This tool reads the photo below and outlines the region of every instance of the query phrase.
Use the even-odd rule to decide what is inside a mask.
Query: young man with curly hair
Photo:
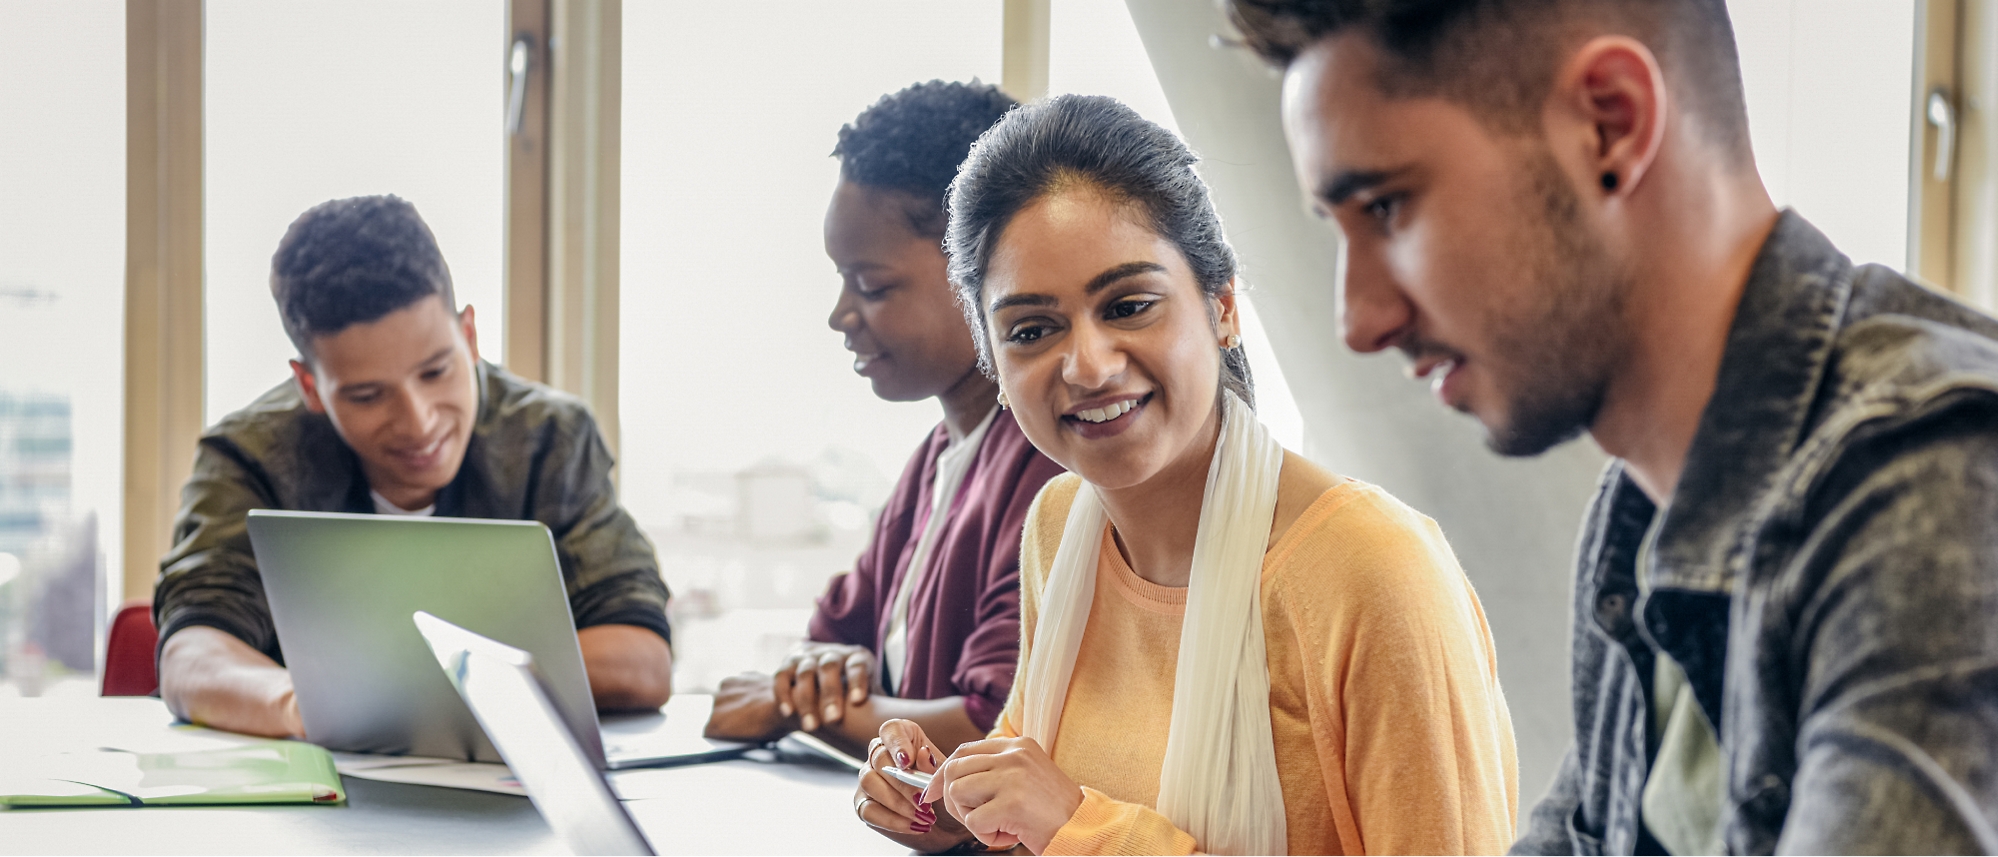
[[[809,641],[786,659],[774,675],[746,674],[723,682],[707,732],[714,737],[760,740],[804,728],[856,751],[875,737],[882,722],[900,717],[921,723],[942,747],[984,737],[1012,687],[1019,643],[1019,557],[1024,517],[1038,490],[1061,469],[1037,451],[997,401],[997,384],[980,372],[974,342],[946,276],[941,241],[946,224],[945,193],[973,142],[1016,103],[990,84],[931,81],[887,95],[840,131],[835,151],[842,172],[825,219],[824,244],[842,282],[828,325],[843,335],[856,373],[869,379],[876,395],[890,401],[937,400],[945,417],[911,458],[853,571],[834,577],[809,624]]]
[[[1612,457],[1586,519],[1575,570],[1572,638],[1573,746],[1514,848],[1521,853],[1990,853],[1998,851],[1998,380],[1998,322],[1879,265],[1854,265],[1800,214],[1775,208],[1755,167],[1731,22],[1724,0],[1231,0],[1247,43],[1285,70],[1281,113],[1297,173],[1313,207],[1346,235],[1341,324],[1355,351],[1402,350],[1446,405],[1474,416],[1498,453],[1531,456],[1586,431]]]
[[[612,459],[585,404],[570,396],[514,376],[480,359],[472,306],[456,306],[450,274],[433,236],[412,205],[391,195],[327,201],[292,223],[273,259],[271,286],[285,331],[297,348],[291,378],[208,429],[201,438],[155,595],[161,695],[178,717],[223,729],[272,736],[302,736],[303,729],[247,530],[247,511],[256,509],[539,520],[554,536],[592,694],[603,709],[658,708],[670,694],[672,657],[664,587],[651,545],[619,504],[609,476]]]

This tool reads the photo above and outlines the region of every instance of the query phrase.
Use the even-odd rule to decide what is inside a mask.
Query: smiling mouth
[[[411,465],[419,467],[427,467],[436,463],[436,459],[440,456],[443,444],[448,440],[449,434],[441,435],[435,440],[419,448],[408,450],[399,450],[392,453],[395,457]]]
[[[1132,410],[1139,404],[1139,399],[1136,397],[1097,408],[1083,410],[1071,415],[1082,421],[1092,423],[1104,423],[1120,417]]]
[[[1130,396],[1101,405],[1062,415],[1062,422],[1085,438],[1105,438],[1119,434],[1129,427],[1149,402],[1153,395],[1149,393],[1141,396]]]

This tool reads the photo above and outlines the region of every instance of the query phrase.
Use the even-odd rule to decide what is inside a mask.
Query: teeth
[[[1455,367],[1455,360],[1446,360],[1432,368],[1428,377],[1432,393],[1439,394],[1446,379]]]
[[[1098,408],[1079,411],[1075,416],[1084,421],[1095,423],[1106,422],[1126,414],[1135,407],[1137,400],[1133,399]]]

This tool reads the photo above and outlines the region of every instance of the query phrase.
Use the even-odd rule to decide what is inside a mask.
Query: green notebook
[[[13,771],[0,772],[0,808],[246,804],[339,804],[346,798],[331,755],[319,746],[295,741],[270,741],[223,749],[173,753],[136,753],[109,749],[44,757]]]

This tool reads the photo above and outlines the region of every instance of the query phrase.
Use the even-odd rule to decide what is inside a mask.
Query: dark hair
[[[1535,127],[1565,45],[1578,22],[1638,39],[1657,54],[1675,94],[1699,117],[1709,138],[1726,151],[1745,157],[1750,154],[1745,103],[1736,44],[1725,0],[1227,0],[1231,17],[1249,47],[1273,65],[1284,67],[1318,41],[1348,31],[1364,31],[1388,57],[1376,86],[1389,96],[1436,95],[1467,105],[1497,127],[1518,130]]]
[[[1124,202],[1141,213],[1152,230],[1175,245],[1186,260],[1201,291],[1212,297],[1230,293],[1238,265],[1204,183],[1193,169],[1199,158],[1177,137],[1111,97],[1064,95],[1020,107],[1006,116],[980,139],[952,182],[949,199],[950,220],[945,242],[950,274],[978,347],[981,368],[992,374],[990,343],[983,306],[984,277],[999,237],[1014,216],[1035,201],[1066,188],[1084,184]],[[1223,384],[1253,406],[1253,384],[1245,353],[1240,346],[1223,351]]]
[[[920,205],[907,207],[910,226],[918,235],[941,238],[945,228],[944,202],[948,187],[975,140],[1019,102],[996,87],[974,80],[969,83],[934,81],[915,84],[883,97],[840,130],[832,155],[840,159],[842,177],[858,184],[910,194]]]
[[[271,288],[286,333],[305,360],[312,360],[311,337],[337,333],[351,325],[373,321],[433,295],[441,296],[448,310],[457,311],[450,273],[433,235],[412,204],[392,195],[331,200],[309,209],[291,224],[272,258]]]

